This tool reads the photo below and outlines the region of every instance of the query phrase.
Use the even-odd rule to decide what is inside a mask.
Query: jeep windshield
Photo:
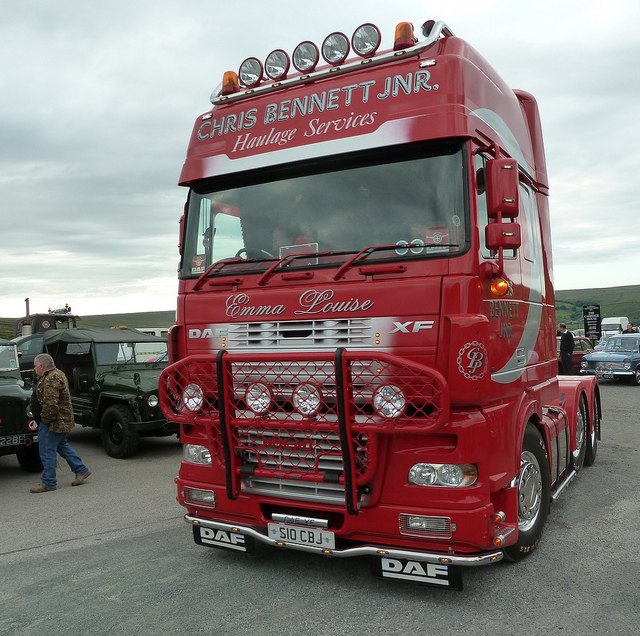
[[[18,359],[15,345],[0,345],[0,373],[5,373],[9,371],[14,371],[18,369]]]
[[[466,165],[464,149],[459,143],[401,145],[380,151],[338,156],[272,169],[206,180],[193,185],[189,196],[180,273],[182,278],[197,278],[214,266],[209,274],[237,272],[262,272],[279,260],[286,259],[286,267],[337,266],[368,247],[380,247],[366,255],[367,261],[455,257],[465,251],[469,244],[465,181]]]
[[[167,346],[166,342],[111,342],[107,343],[95,343],[96,361],[98,366],[119,365],[123,364],[130,365],[143,364],[161,361],[166,361]]]

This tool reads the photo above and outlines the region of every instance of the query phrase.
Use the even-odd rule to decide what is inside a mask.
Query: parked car
[[[602,350],[583,356],[581,373],[595,375],[603,379],[619,379],[624,378],[629,379],[633,385],[640,385],[640,334],[623,334],[611,336],[607,341]]]
[[[594,350],[593,346],[590,340],[583,336],[574,336],[574,350],[572,356],[572,363],[573,371],[576,375],[580,375],[582,358],[586,355],[593,352]],[[557,336],[557,349],[558,371],[560,374],[561,370],[560,344],[561,338]]]
[[[74,416],[77,424],[100,429],[102,443],[109,456],[124,458],[135,454],[142,436],[165,436],[179,433],[179,425],[167,420],[160,409],[158,394],[159,373],[167,366],[167,340],[127,328],[106,329],[74,328],[62,330],[52,330],[44,334],[44,347],[53,358],[57,367],[68,377]]]
[[[24,382],[21,378],[17,354],[16,345],[0,339],[0,456],[15,454],[21,468],[29,472],[40,472],[42,468],[39,455],[38,442],[38,424],[33,418],[30,406],[30,399],[32,391],[31,385]]]

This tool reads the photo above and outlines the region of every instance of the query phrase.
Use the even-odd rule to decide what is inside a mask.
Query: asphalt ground
[[[522,563],[464,569],[464,591],[455,592],[372,578],[367,559],[330,560],[299,552],[262,549],[256,558],[195,546],[176,500],[174,481],[182,451],[175,437],[144,439],[139,454],[124,461],[108,457],[101,448],[97,431],[76,428],[68,438],[93,473],[83,486],[71,487],[72,476],[64,461],[58,468],[58,491],[35,495],[28,490],[39,478],[21,471],[14,457],[0,457],[0,633],[31,636],[208,634],[229,635],[462,634],[502,636],[526,634],[617,635],[637,634],[640,617],[640,388],[606,381],[602,386],[604,406],[603,435],[595,465],[585,469],[553,508],[540,548]]]

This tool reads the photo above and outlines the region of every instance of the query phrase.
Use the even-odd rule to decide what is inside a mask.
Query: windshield
[[[166,360],[167,342],[140,342],[136,343],[128,342],[123,343],[95,343],[96,357],[97,365],[131,364],[131,365],[154,362]]]
[[[604,347],[604,351],[611,352],[638,352],[640,345],[640,338],[624,338],[611,337],[607,341]]]
[[[409,158],[405,153],[399,161],[396,150],[340,162],[334,157],[330,165],[325,161],[303,166],[298,173],[287,172],[249,183],[236,177],[237,187],[229,188],[229,177],[224,182],[226,188],[204,188],[200,185],[190,193],[181,275],[185,277],[199,276],[213,263],[222,259],[237,258],[260,260],[278,259],[291,256],[291,267],[321,265],[325,254],[341,254],[343,262],[349,255],[371,246],[395,246],[388,250],[376,253],[376,258],[428,258],[436,256],[455,256],[466,249],[468,235],[465,208],[465,173],[462,147],[449,144],[427,154],[425,146],[413,147]]]
[[[17,357],[16,348],[14,345],[4,346],[6,345],[0,345],[0,371],[13,370],[18,369],[18,361]]]

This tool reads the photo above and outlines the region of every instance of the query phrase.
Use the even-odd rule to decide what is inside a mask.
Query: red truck
[[[488,63],[442,22],[427,21],[418,39],[410,23],[398,24],[391,48],[380,51],[381,31],[371,23],[360,26],[350,38],[336,31],[319,46],[306,40],[290,54],[278,48],[263,61],[248,57],[237,72],[227,72],[211,99],[214,107],[196,120],[179,184],[190,188],[181,223],[177,324],[170,330],[170,364],[160,378],[161,402],[166,418],[180,423],[184,454],[176,484],[197,544],[251,553],[259,543],[333,557],[372,556],[378,576],[460,589],[462,567],[520,560],[538,547],[551,505],[584,466],[594,463],[601,420],[599,387],[594,377],[558,377],[547,176],[538,106],[530,93],[510,89]]]

